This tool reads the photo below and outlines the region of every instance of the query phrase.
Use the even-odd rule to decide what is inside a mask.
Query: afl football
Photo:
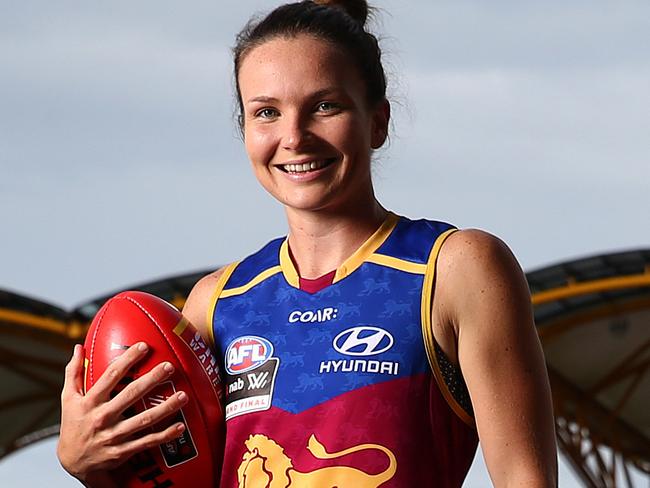
[[[222,407],[223,396],[221,372],[215,357],[200,335],[175,307],[154,295],[137,291],[121,292],[107,301],[93,319],[85,340],[85,372],[84,385],[87,392],[94,385],[109,364],[133,344],[144,340],[149,346],[148,354],[136,364],[118,386],[116,393],[129,382],[148,372],[159,363],[168,361],[175,367],[172,376],[156,386],[124,413],[129,416],[156,406],[179,390],[188,394],[188,401],[182,409],[153,427],[153,431],[160,431],[176,422],[184,423],[186,428],[178,439],[135,455],[111,473],[118,485],[130,488],[188,486],[199,488],[217,486],[223,451],[225,424]]]

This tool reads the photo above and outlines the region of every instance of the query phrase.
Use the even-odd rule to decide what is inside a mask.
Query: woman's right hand
[[[88,486],[111,486],[106,471],[117,467],[134,454],[172,440],[179,437],[186,428],[181,422],[174,423],[161,432],[145,433],[141,432],[177,411],[188,401],[185,392],[178,392],[159,405],[129,418],[124,418],[122,414],[126,409],[139,400],[156,385],[173,374],[174,367],[168,362],[157,365],[150,371],[130,383],[111,400],[111,393],[130,369],[147,354],[148,346],[144,343],[137,343],[112,362],[91,389],[84,395],[83,381],[84,367],[83,346],[75,345],[73,356],[65,369],[65,380],[61,396],[62,412],[60,435],[57,452],[61,464],[65,470]]]

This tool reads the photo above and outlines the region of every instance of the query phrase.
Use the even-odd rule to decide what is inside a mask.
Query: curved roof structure
[[[58,435],[60,415],[60,394],[63,383],[64,369],[71,355],[73,345],[83,341],[87,328],[95,313],[113,293],[90,301],[68,311],[47,303],[11,292],[0,290],[0,384],[4,385],[0,393],[0,459],[20,448],[50,436]],[[192,273],[129,287],[154,294],[181,308],[187,295],[196,281],[209,271]]]
[[[592,487],[612,487],[621,476],[631,487],[630,468],[650,475],[650,315],[650,249],[587,257],[527,273],[540,338],[545,352],[553,392],[558,440],[560,447],[586,485]],[[57,433],[60,412],[59,399],[64,367],[74,343],[81,341],[94,314],[112,294],[89,301],[70,311],[10,292],[0,291],[0,381],[6,386],[0,394],[0,458],[27,444]],[[207,270],[141,284],[130,288],[154,293],[181,308],[194,284]]]
[[[630,467],[650,475],[650,348],[650,250],[639,250],[591,257],[549,267],[528,273],[537,326],[544,350],[553,392],[557,432],[559,445],[587,486],[600,487],[617,486],[615,480],[622,477],[631,486]]]
[[[0,291],[0,382],[3,386],[0,396],[0,457],[40,439],[57,433],[60,414],[59,398],[62,382],[64,366],[71,351],[71,342],[68,336],[70,329],[67,312],[50,304],[5,291]]]

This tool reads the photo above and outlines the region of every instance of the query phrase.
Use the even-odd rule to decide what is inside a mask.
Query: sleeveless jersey
[[[332,284],[313,294],[299,289],[299,277],[292,262],[286,238],[277,239],[242,261],[228,266],[222,274],[209,311],[213,344],[218,357],[222,358],[226,375],[226,441],[221,487],[312,487],[364,488],[369,487],[460,487],[473,458],[478,440],[470,408],[464,408],[459,389],[445,379],[445,370],[454,367],[443,359],[431,332],[431,306],[436,260],[442,242],[454,229],[448,224],[423,220],[413,221],[390,214],[385,223],[337,270]]]

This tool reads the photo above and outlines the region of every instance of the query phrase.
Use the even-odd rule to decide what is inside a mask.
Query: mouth
[[[290,174],[294,174],[305,173],[322,169],[330,165],[335,162],[337,158],[329,158],[325,159],[313,160],[301,163],[293,163],[289,164],[279,165],[278,168],[285,172]]]

